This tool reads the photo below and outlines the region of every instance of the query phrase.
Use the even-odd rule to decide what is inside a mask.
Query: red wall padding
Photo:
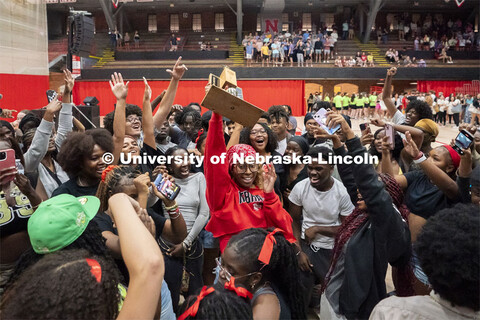
[[[0,102],[0,108],[9,109],[14,109],[19,111],[25,109],[40,109],[48,104],[46,95],[46,91],[49,87],[49,76],[6,74],[0,74],[0,94],[4,95]]]
[[[436,94],[440,93],[438,92],[443,92],[444,96],[447,96],[451,94],[451,93],[455,93],[455,88],[458,87],[463,87],[464,84],[472,84],[472,81],[417,81],[417,89],[421,92],[427,92],[430,90],[435,90]]]
[[[268,80],[264,81],[256,80],[245,80],[237,82],[238,86],[243,89],[244,99],[260,108],[267,110],[271,105],[280,104],[286,104],[290,105],[294,116],[301,116],[305,114],[304,84],[304,80]],[[82,104],[83,99],[88,96],[94,96],[99,100],[100,112],[102,116],[113,110],[113,106],[116,101],[112,93],[108,81],[77,81],[74,88],[74,101],[77,105]],[[201,102],[205,94],[205,89],[206,81],[182,80],[179,85],[174,103],[185,106],[191,102]],[[131,81],[129,85],[129,94],[127,99],[127,103],[136,104],[141,106],[143,97],[144,87],[143,81]],[[153,92],[153,98],[155,97],[168,87],[169,81],[150,81],[149,84]]]

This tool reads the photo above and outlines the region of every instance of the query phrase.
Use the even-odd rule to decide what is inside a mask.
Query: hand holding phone
[[[173,201],[177,196],[180,190],[180,187],[168,179],[166,174],[162,175],[158,175],[154,183],[155,186],[158,192],[162,195],[167,199],[171,201]]]
[[[469,149],[472,144],[474,140],[473,136],[467,131],[465,130],[461,130],[457,136],[454,141],[453,149],[462,156],[464,154],[463,149]]]
[[[0,150],[0,184],[5,184],[14,180],[15,176],[17,172],[15,158],[15,151],[12,149],[7,149],[3,150]]]
[[[48,103],[49,103],[57,98],[57,93],[53,90],[47,90],[46,92]]]
[[[395,132],[393,126],[389,124],[385,124],[384,131],[385,129],[385,136],[389,137],[388,138],[388,142],[390,145],[390,149],[393,150],[394,148],[394,136]]]
[[[313,116],[313,117],[316,122],[329,134],[332,135],[341,128],[340,124],[339,124],[332,128],[328,128],[326,121],[327,119],[327,115],[326,115],[328,111],[326,109],[322,108]]]

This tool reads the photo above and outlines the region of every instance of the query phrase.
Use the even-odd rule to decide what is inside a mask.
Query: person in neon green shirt
[[[342,100],[343,109],[342,110],[342,114],[347,115],[349,115],[349,108],[350,98],[347,93],[346,91],[343,95]]]
[[[342,97],[340,92],[337,92],[337,93],[333,99],[333,102],[335,106],[336,112],[337,113],[341,113],[342,107]]]
[[[374,116],[377,99],[377,96],[375,92],[372,92],[370,96],[369,97],[369,116],[372,117]]]
[[[362,115],[364,103],[363,97],[361,93],[359,93],[356,97],[354,101],[355,103],[356,109],[355,114],[355,118],[359,120]]]

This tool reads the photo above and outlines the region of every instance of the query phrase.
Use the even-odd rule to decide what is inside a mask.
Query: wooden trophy
[[[237,87],[236,73],[228,67],[225,67],[220,77],[210,74],[209,79],[210,88],[203,100],[201,104],[205,107],[246,127],[253,127],[263,113],[263,110],[243,100],[243,92],[241,88]]]

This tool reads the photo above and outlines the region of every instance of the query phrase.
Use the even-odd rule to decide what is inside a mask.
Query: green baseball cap
[[[39,254],[51,253],[59,250],[69,245],[82,235],[88,224],[95,216],[100,206],[100,201],[97,197],[89,196],[75,197],[68,194],[62,194],[43,201],[29,219],[28,224],[28,232],[32,246],[35,252]]]

